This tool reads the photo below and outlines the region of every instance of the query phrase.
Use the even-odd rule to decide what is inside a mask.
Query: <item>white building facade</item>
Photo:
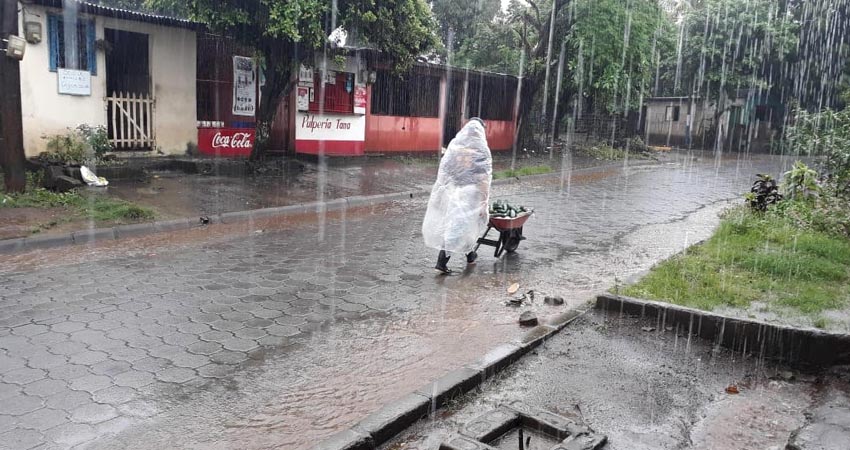
[[[75,1],[54,0],[35,0],[19,4],[20,33],[28,40],[25,56],[20,65],[24,143],[27,157],[35,156],[46,150],[47,138],[83,125],[105,127],[116,150],[182,154],[191,146],[197,144],[196,109],[196,24],[188,21],[121,10]]]

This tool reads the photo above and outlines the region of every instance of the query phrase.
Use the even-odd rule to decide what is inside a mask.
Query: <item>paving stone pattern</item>
[[[433,253],[422,246],[419,229],[424,200],[401,203],[389,216],[372,216],[321,226],[307,225],[297,232],[259,233],[252,238],[197,246],[190,250],[147,257],[135,255],[26,272],[0,273],[0,448],[26,449],[46,445],[51,448],[67,448],[127,429],[181,400],[163,396],[177,386],[190,391],[228,376],[237,376],[253,353],[266,349],[281,349],[335,321],[357,319],[366,315],[383,314],[402,315],[434,303],[438,293],[452,295],[452,290],[432,281]],[[551,185],[506,187],[497,194],[510,194],[512,200],[539,208],[526,234],[534,235],[519,248],[525,259],[506,270],[543,271],[573,252],[605,250],[619,236],[641,225],[673,220],[714,201],[736,195],[749,183],[747,175],[763,168],[728,161],[715,168],[712,164],[650,169],[571,186],[569,194],[559,193]],[[471,295],[486,288],[484,282],[471,282],[459,288]],[[483,275],[500,269],[481,262]]]

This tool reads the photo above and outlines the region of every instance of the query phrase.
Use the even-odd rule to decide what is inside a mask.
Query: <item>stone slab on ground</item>
[[[481,377],[481,371],[467,367],[463,367],[452,371],[417,390],[416,393],[427,397],[434,404],[436,408],[440,408],[449,401],[469,391],[479,384],[477,379]]]
[[[807,420],[806,425],[794,432],[785,450],[845,450],[850,449],[850,386],[845,382],[837,382],[828,385],[820,393],[820,397],[813,407],[807,411]]]
[[[719,345],[738,350],[748,341],[749,351],[762,358],[776,358],[794,366],[817,367],[850,364],[850,333],[835,333],[814,329],[802,328],[762,322],[750,319],[726,316],[707,311],[661,302],[605,293],[597,297],[596,308],[618,314],[657,318],[663,326],[685,330],[690,334],[704,338],[716,340]]]
[[[379,445],[387,441],[424,416],[430,411],[432,403],[431,399],[421,394],[412,393],[396,401],[392,402],[359,422],[354,428],[370,435],[374,443]]]

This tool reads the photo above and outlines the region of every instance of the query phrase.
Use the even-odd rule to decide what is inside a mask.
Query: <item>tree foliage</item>
[[[839,111],[827,109],[817,113],[810,113],[803,109],[798,109],[795,114],[791,125],[786,131],[786,141],[791,154],[824,156],[827,170],[842,192],[850,194],[850,108]]]
[[[457,51],[451,62],[455,65],[495,72],[516,74],[519,69],[519,63],[521,56],[521,41],[515,30],[514,25],[505,14],[500,13],[490,22],[479,22],[471,28],[472,37],[463,41],[456,47]]]
[[[443,44],[448,47],[451,35],[452,47],[447,50],[453,51],[469,43],[476,34],[478,27],[492,22],[500,12],[501,6],[500,0],[472,0],[468,1],[446,0],[432,0],[431,5],[434,16],[440,27],[440,32]]]
[[[738,89],[758,89],[766,91],[774,87],[780,78],[782,65],[796,48],[798,28],[788,4],[774,0],[752,0],[744,2],[737,0],[704,0],[695,3],[693,7],[682,12],[679,45],[682,51],[669,55],[665,69],[668,93],[676,95],[687,95],[698,93],[714,98],[724,94],[731,98]]]
[[[578,0],[575,4],[573,24],[568,40],[572,50],[569,62],[571,88],[577,92],[581,84],[583,94],[594,100],[599,111],[623,113],[638,107],[641,96],[647,93],[651,85],[656,53],[671,49],[670,24],[656,0]]]

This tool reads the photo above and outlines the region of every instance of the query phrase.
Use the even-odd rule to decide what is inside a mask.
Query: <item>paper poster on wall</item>
[[[334,85],[336,84],[336,80],[337,72],[332,70],[328,70],[325,74],[325,83],[328,84]]]
[[[300,87],[300,85],[297,89],[296,101],[297,111],[307,111],[309,108],[308,95],[308,91],[311,91],[311,89],[306,87]]]
[[[354,89],[354,105],[353,112],[356,114],[366,114],[366,87],[358,85]]]
[[[311,102],[315,102],[315,90],[314,88],[310,88],[309,91],[309,101]]]
[[[58,93],[61,94],[83,96],[91,96],[91,73],[88,71],[74,70],[60,68],[57,69],[58,87]]]
[[[299,85],[303,86],[312,87],[314,84],[314,74],[313,69],[305,66],[301,64],[299,71],[299,75],[298,82],[299,80]]]
[[[232,115],[254,117],[256,108],[256,75],[254,62],[252,58],[237,56],[233,56],[234,79],[233,77],[233,106],[232,111]]]

